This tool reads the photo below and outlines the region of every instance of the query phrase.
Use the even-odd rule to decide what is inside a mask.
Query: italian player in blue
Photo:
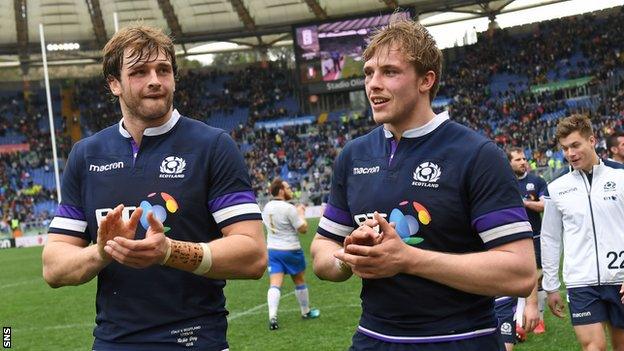
[[[119,30],[104,47],[103,70],[111,92],[119,101],[123,117],[119,123],[75,144],[71,152],[63,175],[62,200],[50,225],[48,240],[43,252],[43,276],[52,287],[83,284],[98,276],[93,350],[226,350],[227,313],[223,288],[228,278],[261,278],[267,262],[259,208],[251,188],[247,170],[235,144],[225,132],[182,116],[173,107],[174,78],[177,69],[173,42],[160,30],[145,26],[134,26]]]
[[[332,281],[344,281],[354,274],[362,278],[362,313],[350,350],[502,350],[504,346],[496,330],[497,322],[493,310],[493,296],[528,296],[535,284],[536,272],[531,230],[514,177],[504,153],[489,140],[469,129],[449,120],[448,111],[435,115],[430,104],[438,89],[442,56],[432,37],[423,26],[412,20],[395,20],[373,36],[364,54],[365,87],[375,121],[382,124],[369,133],[348,143],[335,161],[330,197],[311,248],[314,272],[321,278]]]

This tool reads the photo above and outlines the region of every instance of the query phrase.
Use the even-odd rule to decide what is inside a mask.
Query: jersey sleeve
[[[473,228],[475,229],[488,249],[510,242],[526,238],[532,238],[532,229],[518,189],[517,183],[507,159],[502,151],[490,141],[481,147],[472,163],[472,168],[467,180],[468,186],[468,197]]]
[[[345,162],[347,149],[344,149],[335,161],[334,166],[331,184],[330,197],[318,226],[318,234],[343,244],[345,238],[354,230],[355,226],[348,206],[346,189],[347,189],[345,168],[346,168]]]
[[[220,229],[237,222],[247,220],[261,220],[261,212],[250,184],[249,174],[243,158],[233,140],[225,133],[220,133],[211,151],[208,178],[209,185],[207,206]]]
[[[558,290],[560,286],[559,273],[560,258],[562,250],[562,240],[563,230],[562,213],[557,207],[554,200],[547,196],[545,199],[545,208],[542,223],[541,235],[540,239],[542,267],[543,271],[542,285],[544,290],[550,292]]]
[[[87,241],[91,240],[87,230],[87,223],[84,210],[84,205],[82,195],[82,171],[85,170],[82,143],[76,143],[69,155],[63,174],[61,188],[61,201],[57,209],[54,217],[49,226],[48,233],[55,234],[63,234],[78,237]]]
[[[289,206],[288,213],[288,215],[289,221],[295,230],[296,232],[305,223],[303,219],[298,215],[297,208],[294,206]]]
[[[538,198],[541,198],[546,196],[547,192],[547,184],[545,180],[542,177],[538,176],[537,177],[537,184],[536,188],[538,196]]]

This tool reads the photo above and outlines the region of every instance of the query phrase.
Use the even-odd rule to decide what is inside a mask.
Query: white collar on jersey
[[[176,108],[172,113],[171,118],[164,124],[160,126],[151,128],[145,128],[143,135],[146,136],[155,136],[164,134],[171,130],[175,126],[179,119],[180,115]],[[119,131],[122,136],[126,138],[131,138],[131,136],[128,132],[123,125],[123,118],[119,123]]]
[[[519,180],[522,180],[528,176],[528,172],[526,172],[521,176],[516,178]]]
[[[412,129],[407,130],[403,133],[402,137],[409,138],[415,138],[420,137],[432,132],[444,122],[449,119],[448,111],[443,111],[435,116],[433,119],[426,124],[420,127]],[[386,138],[393,138],[393,134],[384,127],[384,134]]]

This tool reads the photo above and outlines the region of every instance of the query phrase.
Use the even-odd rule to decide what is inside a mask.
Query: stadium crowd
[[[524,147],[533,167],[557,167],[564,160],[553,138],[557,118],[569,113],[582,112],[590,116],[601,142],[600,156],[607,157],[603,138],[621,128],[624,115],[624,86],[621,79],[624,69],[624,15],[622,11],[600,19],[593,14],[544,22],[534,25],[528,33],[514,34],[509,30],[498,30],[493,34],[483,33],[477,44],[454,50],[453,58],[446,61],[438,99],[446,101],[435,109],[449,109],[451,118],[486,135],[502,147],[513,146]],[[205,70],[187,70],[179,73],[175,100],[177,109],[183,114],[204,121],[216,115],[227,116],[246,111],[247,122],[230,132],[240,145],[251,173],[253,189],[260,195],[265,194],[268,181],[278,175],[296,180],[293,186],[311,202],[320,203],[328,189],[333,160],[345,143],[371,129],[373,123],[367,111],[359,111],[361,118],[346,118],[321,124],[311,124],[285,127],[269,130],[253,128],[256,122],[296,116],[301,112],[284,107],[283,101],[294,96],[293,73],[283,61],[266,65],[250,65],[237,71]],[[38,125],[46,111],[43,101],[31,100],[31,112],[26,112],[20,105],[24,104],[23,98],[3,97],[0,106],[0,138],[8,131],[23,135],[31,151],[0,155],[2,212],[0,219],[19,218],[23,221],[41,219],[48,214],[34,215],[33,207],[36,202],[56,197],[54,192],[41,188],[33,194],[28,193],[35,185],[29,175],[33,169],[51,167],[48,133],[32,127]],[[121,117],[102,78],[77,82],[75,101],[81,112],[81,123],[86,136],[116,122]],[[590,76],[590,82],[582,88],[546,89],[541,92],[532,92],[529,86],[556,82]],[[61,157],[66,157],[70,142],[60,131],[57,140]],[[493,81],[502,75],[510,76],[504,86],[494,87]],[[569,105],[569,99],[580,96],[584,104]]]
[[[9,96],[0,99],[0,137],[15,136],[14,142],[20,144],[27,144],[27,150],[0,153],[0,232],[7,232],[10,227],[22,223],[29,224],[48,221],[52,214],[45,211],[34,211],[35,204],[46,201],[56,200],[56,191],[45,187],[35,182],[33,178],[33,172],[36,168],[52,174],[53,164],[51,158],[52,152],[49,140],[49,132],[35,127],[42,119],[42,113],[46,111],[43,104],[35,98],[31,102],[32,110],[26,111],[23,98]],[[62,131],[57,131],[56,136],[59,155],[65,158],[71,146],[69,139]]]

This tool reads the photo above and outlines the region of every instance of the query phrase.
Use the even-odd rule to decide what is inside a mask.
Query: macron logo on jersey
[[[124,163],[120,161],[104,165],[92,165],[94,164],[89,165],[89,171],[96,172],[103,172],[117,169],[121,169],[124,168]]]
[[[186,163],[184,159],[180,157],[174,156],[167,156],[162,162],[160,169],[160,178],[184,178],[185,175],[183,173],[186,167]]]
[[[380,170],[380,166],[376,166],[372,167],[357,167],[353,168],[353,175],[369,174],[378,173]]]
[[[561,196],[565,195],[567,194],[578,190],[578,188],[576,187],[568,189],[562,191],[558,193]]]

